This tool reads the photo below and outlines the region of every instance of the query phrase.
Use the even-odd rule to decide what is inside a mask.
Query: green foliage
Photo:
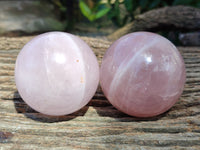
[[[107,0],[107,3],[102,3],[102,0],[86,0],[92,2],[94,5],[92,7],[87,4],[85,0],[77,0],[75,1],[71,0],[51,0],[55,6],[59,8],[63,15],[66,20],[68,19],[70,14],[68,12],[70,9],[68,4],[69,4],[69,1],[73,2],[78,8],[79,6],[80,10],[75,10],[78,11],[90,21],[93,22],[105,16],[112,20],[113,23],[120,27],[124,25],[129,22],[134,20],[136,16],[147,11],[157,8],[168,6],[182,5],[191,6],[195,7],[200,8],[200,1],[198,0],[122,0],[115,0],[113,3],[113,0]],[[71,17],[76,18],[76,15]],[[70,22],[67,23],[70,24]]]
[[[196,5],[196,3],[199,3],[198,0],[174,0],[173,5]]]
[[[104,4],[101,4],[99,1],[95,6],[95,7],[91,9],[84,1],[85,0],[80,0],[79,2],[79,6],[82,13],[90,22],[91,20],[91,22],[96,20],[102,17],[107,14],[110,10],[110,8]]]
[[[115,0],[115,3],[111,5],[110,0],[108,0],[109,5],[110,4],[112,9],[110,10],[112,11],[108,12],[112,14],[108,15],[113,21],[116,25],[121,26],[122,26],[127,23],[128,19],[130,21],[134,20],[135,16],[141,13],[148,11],[152,9],[168,6],[183,5],[191,6],[196,7],[200,7],[200,1],[198,0],[124,0],[120,5],[119,0]],[[124,11],[119,8],[123,6],[123,4],[126,9],[127,13],[125,16],[120,16],[121,11]],[[122,17],[124,18],[121,18]]]
[[[121,14],[120,9],[120,5],[119,7],[120,3],[119,0],[116,0],[115,3],[113,3],[112,5],[111,0],[108,0],[108,4],[110,5],[111,9],[111,10],[108,15],[109,19],[110,19],[116,24],[119,26],[123,26],[124,25],[124,21],[121,19],[124,19],[120,17],[120,12]]]
[[[62,12],[66,12],[67,10],[66,6],[61,2],[63,1],[57,0],[52,0],[52,3],[57,6],[60,10]]]

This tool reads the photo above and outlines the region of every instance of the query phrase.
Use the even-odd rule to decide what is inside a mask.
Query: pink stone
[[[15,79],[17,88],[21,96],[26,103],[35,110],[48,115],[64,115],[72,113],[78,110],[87,104],[94,94],[97,88],[99,81],[99,66],[96,58],[94,54],[88,45],[82,40],[78,37],[71,34],[66,33],[62,32],[49,32],[38,36],[33,39],[25,45],[19,54],[16,61],[15,72]]]
[[[174,45],[170,41],[163,37],[159,35],[153,33],[145,32],[137,32],[126,35],[122,37],[111,45],[111,46],[107,51],[103,59],[100,72],[100,83],[103,91],[105,95],[112,105],[123,112],[130,115],[138,117],[150,117],[158,115],[166,111],[174,105],[180,96],[183,90],[186,78],[184,62],[180,54]]]

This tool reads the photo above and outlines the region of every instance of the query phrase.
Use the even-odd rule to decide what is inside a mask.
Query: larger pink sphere
[[[180,54],[174,45],[170,41],[163,37],[159,35],[153,33],[145,32],[135,32],[122,37],[111,45],[111,46],[107,51],[103,59],[100,72],[100,83],[103,91],[105,95],[111,103],[117,108],[123,112],[133,116],[140,117],[150,117],[155,116],[162,113],[166,111],[173,106],[180,96],[183,90],[186,78],[184,62]]]
[[[97,88],[99,81],[99,66],[96,58],[94,54],[88,45],[82,40],[78,37],[71,34],[60,32],[49,32],[38,36],[33,39],[25,45],[19,54],[16,61],[15,72],[15,79],[17,88],[20,94],[23,99],[29,106],[38,111],[44,114],[51,115],[64,115],[72,113],[78,110],[87,104],[94,94]]]

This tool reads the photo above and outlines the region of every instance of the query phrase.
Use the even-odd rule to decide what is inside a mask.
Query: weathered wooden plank
[[[57,117],[53,117],[41,114],[32,109],[24,103],[17,92],[14,80],[14,64],[18,53],[25,43],[33,37],[9,38],[0,37],[0,149],[56,149],[129,149],[140,149],[157,150],[162,149],[166,150],[175,149],[200,149],[200,47],[178,47],[184,59],[186,67],[187,79],[183,94],[178,102],[167,112],[156,117],[150,118],[139,118],[131,117],[115,109],[106,99],[99,87],[95,95],[88,105],[73,114]],[[104,40],[82,37],[93,49],[100,63],[105,52],[111,43]]]

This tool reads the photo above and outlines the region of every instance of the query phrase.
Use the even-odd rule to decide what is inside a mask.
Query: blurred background
[[[33,35],[49,31],[64,31],[78,35],[104,38],[123,28],[137,20],[138,16],[157,9],[165,7],[173,7],[181,5],[187,7],[196,8],[191,10],[199,13],[200,4],[200,0],[0,0],[0,36],[18,36]],[[185,45],[196,46],[200,45],[200,27],[188,27],[188,24],[182,27],[181,25],[175,28],[169,28],[169,25],[175,25],[171,22],[167,22],[167,28],[156,28],[152,31],[160,34],[168,38],[177,45]],[[139,28],[144,30],[151,31],[151,29]],[[176,22],[176,16],[174,16],[173,22]],[[155,21],[154,15],[152,20],[153,23]],[[194,20],[199,24],[200,20]],[[174,14],[169,12],[169,16]],[[186,16],[189,14],[186,11]],[[176,9],[179,11],[183,9]],[[136,29],[132,31],[138,31]],[[149,16],[148,19],[151,19]],[[190,12],[192,17],[192,13]]]

